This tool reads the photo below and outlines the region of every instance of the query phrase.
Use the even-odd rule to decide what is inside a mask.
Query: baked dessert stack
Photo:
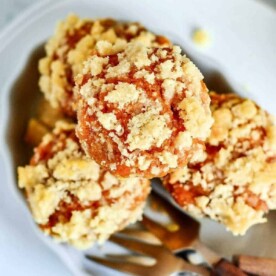
[[[59,24],[54,35],[46,45],[46,55],[40,62],[40,87],[49,105],[42,116],[33,121],[28,130],[28,141],[42,141],[34,148],[34,154],[27,166],[18,168],[20,187],[25,189],[27,199],[35,220],[44,232],[59,241],[67,242],[81,249],[89,247],[95,242],[102,242],[115,232],[140,219],[150,188],[150,178],[161,177],[164,185],[179,205],[195,216],[207,216],[222,223],[235,234],[244,234],[248,228],[254,224],[264,222],[267,211],[276,208],[275,158],[276,154],[276,129],[271,116],[253,102],[232,94],[209,93],[199,69],[181,52],[181,48],[172,44],[167,38],[151,33],[138,23],[123,23],[108,19],[81,19],[73,14]],[[45,118],[52,118],[50,123],[45,124]]]

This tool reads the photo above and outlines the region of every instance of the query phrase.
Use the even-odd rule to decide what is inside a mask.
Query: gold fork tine
[[[161,246],[140,241],[131,239],[127,239],[120,237],[117,235],[113,235],[109,240],[123,247],[125,247],[133,251],[150,256],[156,257],[160,251]]]
[[[131,273],[135,275],[150,275],[149,273],[151,272],[150,267],[133,263],[123,261],[123,262],[114,261],[103,258],[102,258],[95,256],[87,255],[86,257],[91,260],[100,264],[114,269],[119,271]]]
[[[172,236],[172,232],[168,230],[168,229],[157,222],[151,219],[145,215],[143,215],[142,224],[152,233],[161,241],[162,241],[165,246],[171,250],[174,251],[180,248],[181,248],[182,242],[185,238],[185,237],[179,229],[173,232]]]
[[[154,191],[151,195],[151,200],[160,206],[162,206],[169,215],[178,225],[183,227],[187,227],[187,225],[191,228],[193,228],[194,232],[198,233],[200,225],[198,221],[188,215],[184,212],[180,210],[175,206],[174,206],[155,192]]]
[[[145,259],[145,256],[151,256],[154,260],[153,264],[145,263],[138,263],[133,260],[131,261],[131,255],[126,258],[128,259],[122,259],[118,260],[118,256],[112,255],[111,256],[112,259],[102,258],[94,256],[85,256],[89,259],[98,263],[120,271],[131,273],[135,275],[150,276],[165,276],[171,275],[175,272],[179,272],[184,271],[188,272],[192,275],[190,272],[194,272],[198,275],[208,276],[210,275],[209,271],[202,267],[195,266],[186,262],[183,260],[174,256],[169,250],[164,247],[160,245],[155,245],[131,239],[127,239],[123,237],[118,237],[117,235],[110,237],[112,241],[130,250],[135,251],[141,254]],[[132,256],[138,259],[138,256]]]
[[[120,234],[129,236],[134,238],[144,240],[142,241],[148,242],[154,244],[161,244],[160,240],[152,233],[146,230],[136,229],[131,229],[127,228],[121,231],[120,230]]]
[[[142,223],[148,230],[162,241],[166,239],[171,233],[168,229],[163,226],[155,221],[151,220],[150,218],[143,214]]]
[[[147,266],[151,266],[155,264],[157,262],[151,257],[138,255],[120,254],[106,254],[105,257],[112,259],[115,261],[120,261],[124,260],[129,262],[143,265]]]
[[[194,242],[198,239],[200,225],[197,221],[181,211],[168,202],[158,194],[153,192],[151,196],[151,201],[161,206],[162,206],[169,216],[178,226],[178,229],[172,233],[161,225],[145,216],[144,217],[142,222],[146,228],[147,228],[153,233],[164,243],[166,247],[173,251],[178,250],[185,248],[193,247]]]

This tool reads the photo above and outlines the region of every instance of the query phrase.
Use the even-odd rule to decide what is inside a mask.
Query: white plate
[[[150,0],[116,0],[73,0],[59,1],[51,0],[38,4],[23,14],[0,35],[0,46],[1,122],[1,148],[0,173],[1,177],[0,194],[0,265],[2,274],[16,275],[20,271],[21,275],[65,275],[69,273],[46,247],[43,242],[61,257],[74,274],[80,274],[82,264],[76,251],[70,248],[57,245],[37,231],[22,196],[16,186],[15,162],[24,162],[15,155],[22,150],[22,136],[29,113],[29,104],[37,87],[37,60],[42,54],[41,45],[53,32],[56,21],[62,19],[70,12],[74,12],[81,16],[92,17],[107,17],[140,22],[153,31],[167,36],[176,43],[181,45],[203,71],[208,79],[216,72],[221,72],[239,94],[251,97],[276,116],[276,93],[274,93],[276,85],[276,38],[275,34],[276,20],[276,11],[254,0],[235,1],[207,0]],[[271,211],[268,223],[253,227],[245,237],[237,238],[226,232],[222,226],[208,220],[202,220],[202,238],[210,247],[227,256],[236,253],[245,253],[265,256],[276,257],[276,240],[275,229],[276,213]],[[212,38],[212,44],[208,49],[202,50],[196,47],[191,40],[191,33],[195,27],[201,27],[207,30]],[[94,271],[95,275],[115,275],[109,271],[95,267]]]

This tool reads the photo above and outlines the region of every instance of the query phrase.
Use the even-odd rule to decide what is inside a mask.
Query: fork
[[[156,236],[162,243],[176,255],[183,257],[183,253],[187,252],[188,249],[192,249],[200,253],[213,268],[215,275],[232,276],[239,276],[247,275],[243,271],[256,275],[275,275],[276,267],[276,259],[271,259],[241,255],[233,256],[233,261],[237,266],[225,259],[217,253],[207,247],[200,241],[199,237],[200,223],[196,220],[172,204],[163,193],[160,189],[153,185],[153,191],[151,194],[151,199],[157,206],[161,206],[177,225],[177,229],[173,232],[168,230],[167,228],[155,221],[144,215],[142,222],[146,229]]]
[[[133,275],[152,276],[159,276],[176,275],[180,272],[183,276],[185,272],[189,275],[199,275],[206,276],[211,274],[206,268],[190,264],[182,259],[175,256],[166,248],[159,244],[152,244],[143,240],[138,240],[133,231],[133,234],[129,233],[128,235],[124,234],[115,234],[109,240],[115,243],[130,250],[140,254],[141,255],[153,258],[155,261],[153,265],[138,263],[133,261],[126,261],[127,259],[131,260],[131,258],[126,258],[134,255],[124,255],[123,259],[121,255],[109,255],[104,258],[96,256],[86,255],[86,258],[100,264],[120,271],[129,273]]]
[[[245,276],[246,274],[240,269],[207,247],[200,241],[199,236],[200,224],[198,221],[187,215],[170,203],[156,192],[154,188],[150,199],[158,206],[162,207],[173,221],[177,224],[177,230],[173,232],[168,230],[167,228],[144,215],[143,217],[142,224],[152,233],[169,249],[175,254],[179,256],[183,255],[187,249],[192,249],[200,253],[204,257],[208,264],[212,266],[215,274],[218,275],[226,275]]]

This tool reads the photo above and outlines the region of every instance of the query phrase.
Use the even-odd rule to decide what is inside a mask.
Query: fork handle
[[[199,252],[210,265],[212,265],[213,269],[213,275],[218,276],[245,276],[248,274],[246,274],[239,268],[232,263],[221,257],[221,256],[211,249],[203,244],[200,240],[196,240],[193,244],[193,248]]]
[[[222,259],[213,265],[213,271],[212,276],[245,276],[248,274],[246,274],[239,268],[229,261],[223,258]]]
[[[248,273],[256,275],[273,276],[276,274],[276,259],[259,257],[256,257],[244,255],[238,255],[233,257],[234,263],[244,271]]]

